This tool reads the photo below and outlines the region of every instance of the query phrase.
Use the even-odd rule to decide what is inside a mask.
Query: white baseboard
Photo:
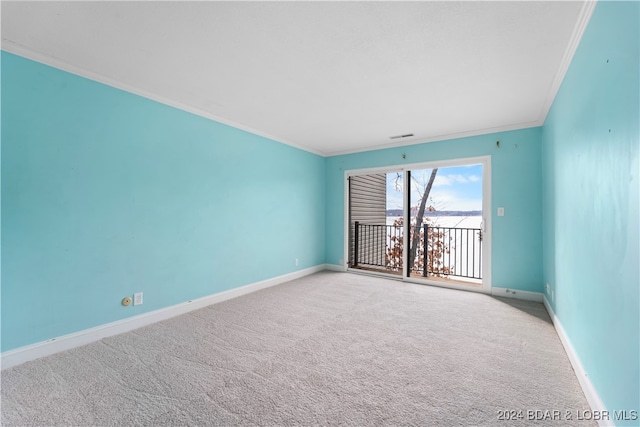
[[[0,356],[0,365],[3,370],[29,361],[94,342],[104,338],[126,332],[220,302],[228,300],[318,272],[329,268],[325,263],[313,267],[254,283],[178,304],[146,313],[69,334],[4,352]]]
[[[545,295],[543,295],[543,303],[552,320],[554,326],[562,344],[565,350],[585,396],[590,407],[591,411],[603,413],[607,410],[605,406],[588,376],[564,329],[555,314]],[[615,426],[613,420],[598,420],[599,426]]]
[[[511,298],[532,301],[539,302],[543,302],[543,294],[538,292],[525,291],[506,288],[496,287],[491,287],[491,295],[493,296]]]
[[[346,269],[345,267],[341,265],[331,264],[325,264],[325,268],[326,270],[342,272],[346,271]]]

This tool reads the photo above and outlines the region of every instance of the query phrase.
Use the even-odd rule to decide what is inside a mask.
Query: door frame
[[[450,159],[426,162],[360,169],[344,170],[344,244],[343,267],[344,271],[362,274],[369,274],[401,280],[405,282],[423,284],[455,289],[479,292],[490,294],[492,286],[492,252],[491,248],[492,244],[491,163],[491,155],[474,157]],[[469,286],[453,283],[445,283],[421,278],[405,277],[404,271],[400,276],[382,273],[372,273],[361,270],[350,268],[348,264],[349,250],[349,177],[353,176],[380,173],[403,172],[406,182],[407,171],[421,169],[443,168],[447,167],[471,165],[472,164],[483,164],[482,189],[483,247],[482,269],[483,273],[482,285],[478,287]],[[403,197],[403,209],[405,217],[409,216],[408,202],[405,191]],[[403,255],[404,259],[403,265],[407,266],[408,251],[404,251]],[[407,248],[409,238],[408,233],[404,233],[405,241],[403,247]],[[405,218],[405,224],[408,224],[408,218]]]

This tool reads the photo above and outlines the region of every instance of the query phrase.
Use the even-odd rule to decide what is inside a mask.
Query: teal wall
[[[325,159],[295,148],[4,52],[2,52],[2,249],[2,352],[29,344],[324,263]],[[122,297],[144,291],[144,305],[122,307]]]
[[[331,157],[327,158],[327,192],[326,233],[327,264],[339,264],[344,257],[344,192],[345,170],[359,169],[491,155],[492,182],[492,286],[503,287],[528,291],[542,292],[542,261],[541,257],[542,233],[540,175],[541,171],[540,128],[521,130],[372,151]],[[505,207],[505,217],[496,217],[497,206]],[[500,141],[500,148],[496,147],[496,141]],[[406,153],[406,159],[401,158]]]
[[[639,200],[639,104],[640,4],[636,2],[600,2],[596,8],[543,128],[543,228],[544,278],[553,290],[555,297],[547,296],[588,374],[608,410],[640,410],[639,299]]]

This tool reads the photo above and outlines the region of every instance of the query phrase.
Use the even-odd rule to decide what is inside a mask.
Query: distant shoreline
[[[474,210],[472,211],[425,211],[425,216],[429,217],[450,216],[457,216],[461,217],[472,216],[482,216],[482,210]],[[403,209],[390,209],[386,211],[386,217],[394,217],[403,215]],[[415,210],[412,210],[412,215],[416,214]]]

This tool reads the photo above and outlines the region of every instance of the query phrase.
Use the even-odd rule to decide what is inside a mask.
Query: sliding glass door
[[[392,276],[407,280],[453,287],[474,288],[485,290],[490,289],[490,224],[487,220],[490,203],[490,158],[475,158],[415,165],[407,167],[365,171],[351,171],[347,173],[347,184],[348,268],[355,271]]]

